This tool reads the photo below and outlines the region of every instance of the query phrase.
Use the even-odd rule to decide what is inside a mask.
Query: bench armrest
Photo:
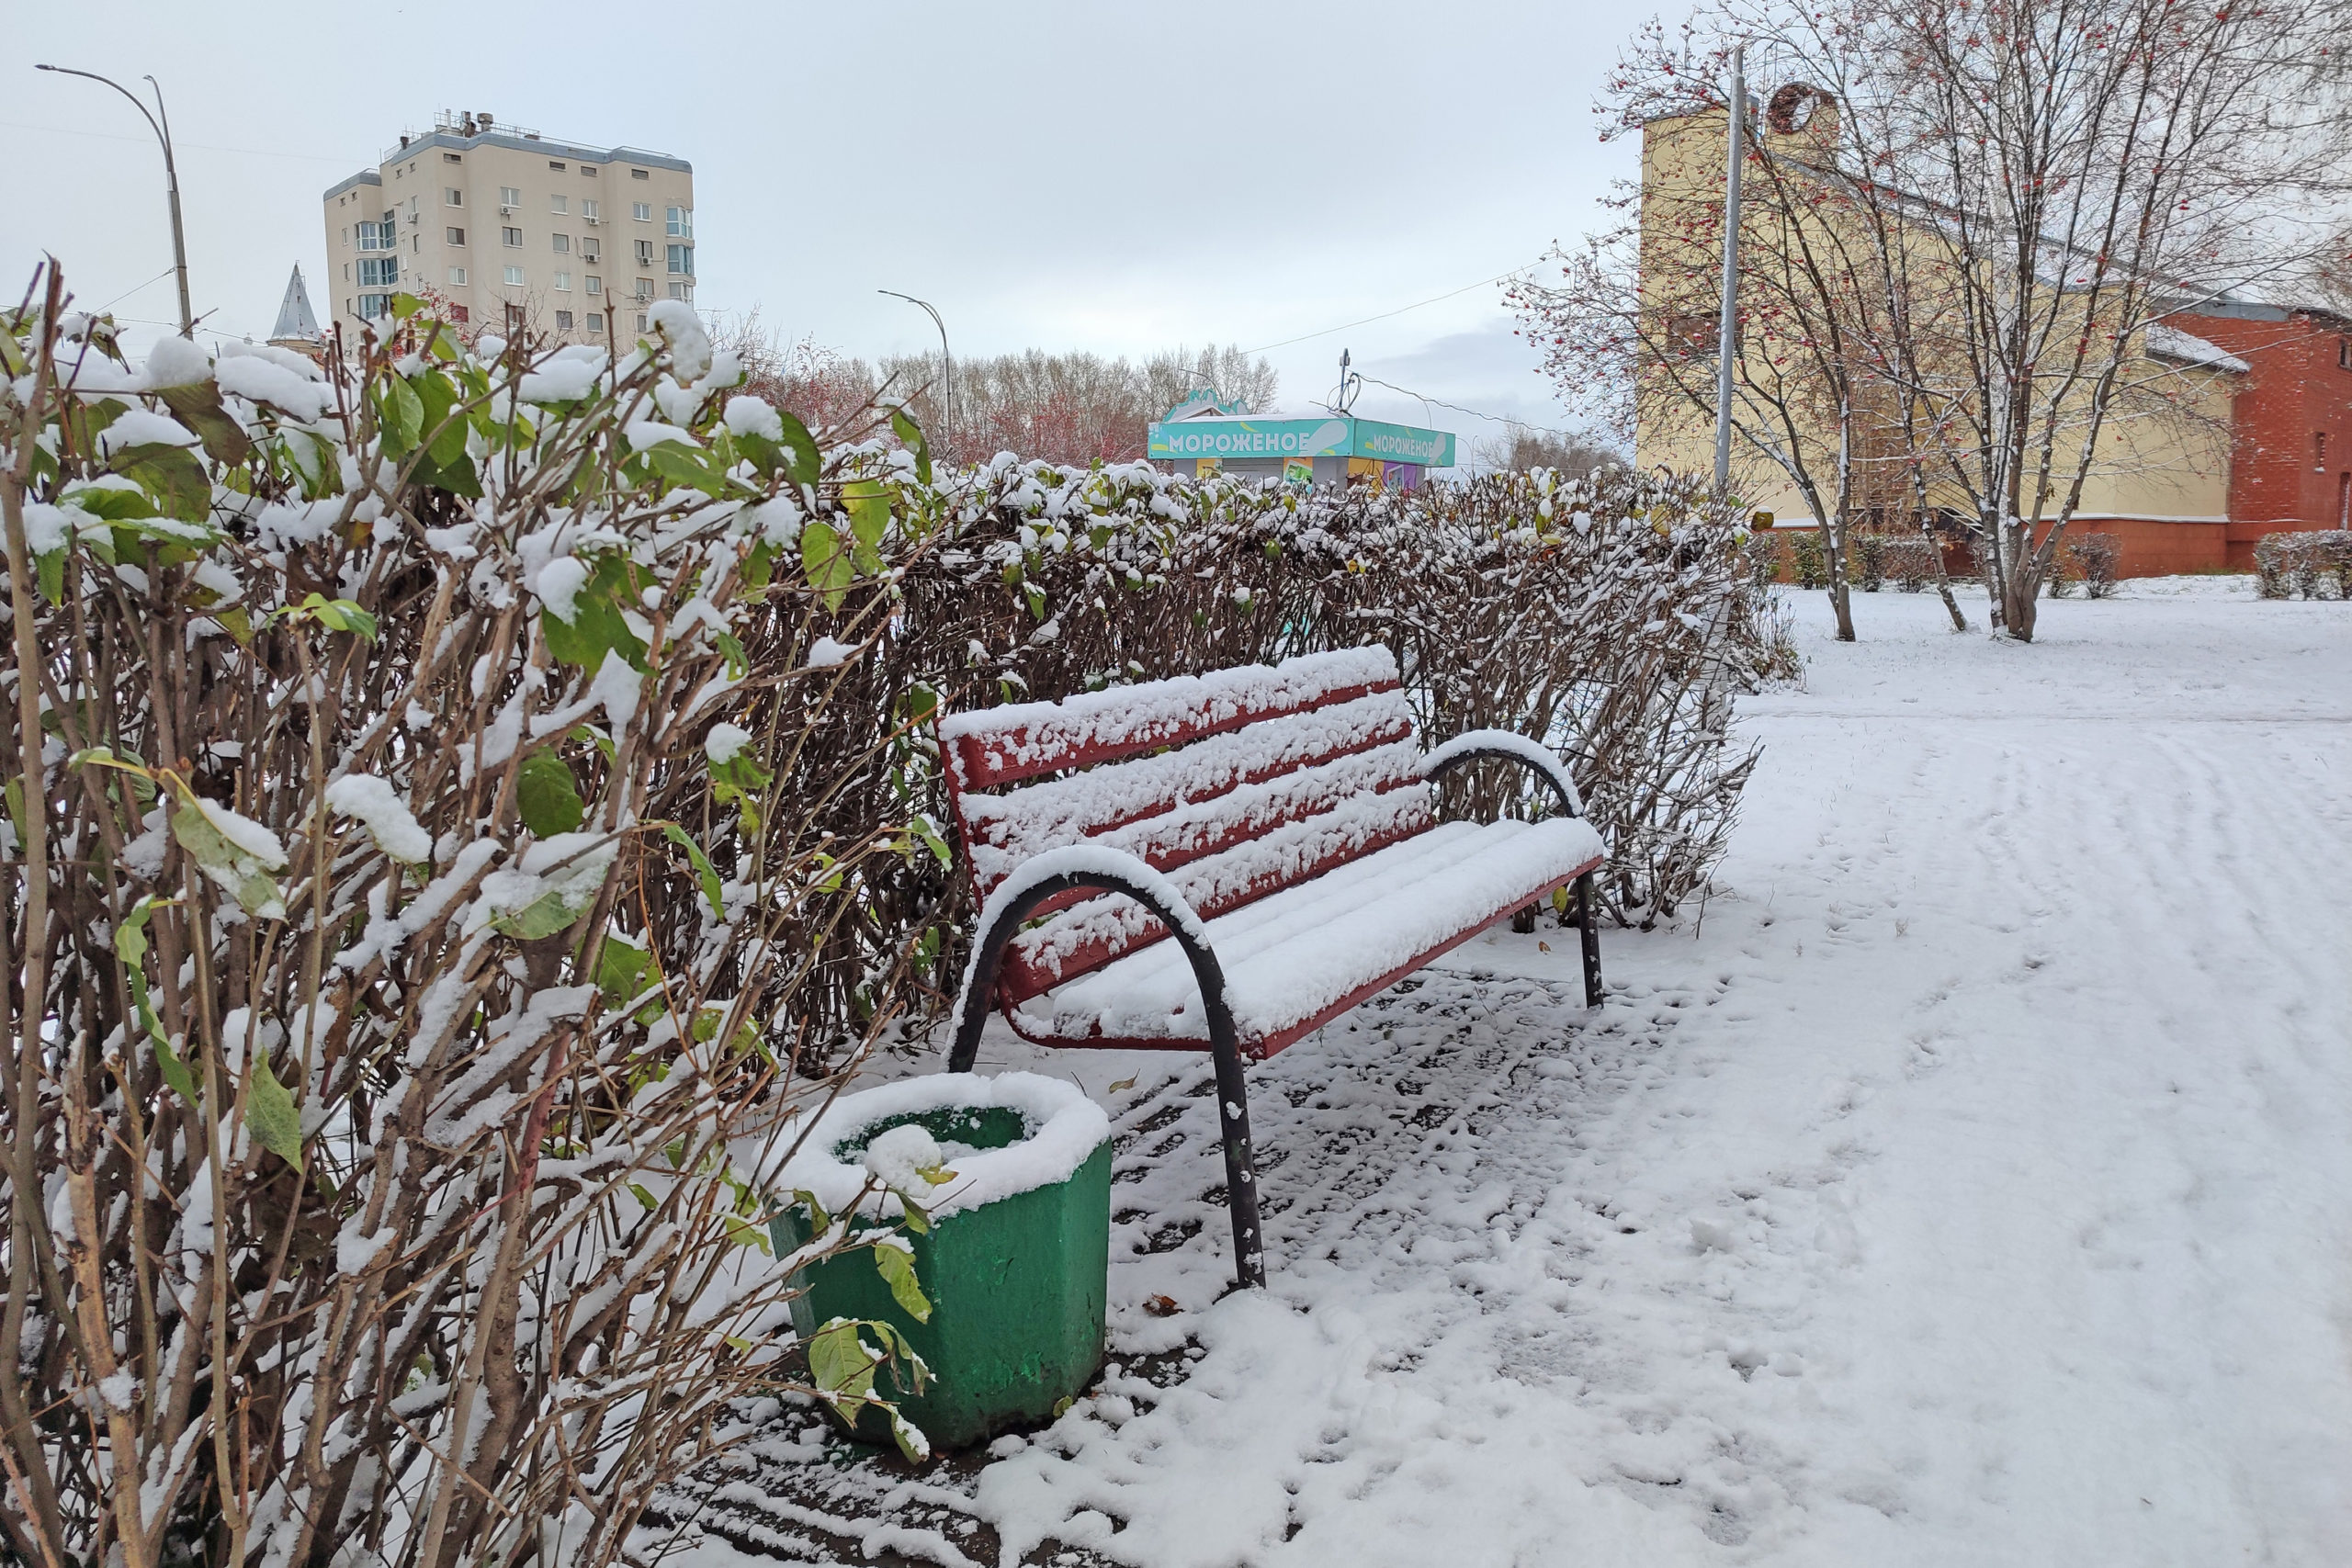
[[[1476,757],[1499,756],[1517,761],[1535,772],[1559,799],[1567,816],[1579,818],[1585,814],[1579,791],[1564,763],[1549,748],[1512,731],[1488,728],[1469,731],[1458,736],[1426,754],[1420,763],[1422,777],[1432,784],[1453,767]]]
[[[1025,861],[990,894],[980,912],[956,1007],[956,1032],[951,1055],[952,1070],[967,1070],[977,1047],[1003,951],[1036,906],[1063,892],[1089,888],[1121,893],[1136,900],[1164,922],[1192,964],[1200,986],[1212,1040],[1230,1043],[1236,1037],[1218,961],[1210,946],[1204,922],[1171,881],[1136,856],[1107,846],[1086,844],[1051,850]]]

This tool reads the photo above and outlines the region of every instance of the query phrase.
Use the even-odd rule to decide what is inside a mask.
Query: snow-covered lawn
[[[2352,1562],[2352,605],[2256,602],[2245,580],[2172,580],[2047,607],[2036,647],[1951,634],[1932,596],[1857,595],[1860,644],[1831,643],[1820,594],[1792,596],[1810,664],[1806,689],[1747,701],[1741,723],[1767,750],[1704,923],[1605,938],[1611,999],[1590,1017],[1576,1005],[1573,932],[1493,936],[1252,1072],[1272,1288],[1232,1293],[1206,1061],[1190,1056],[1034,1055],[1004,1037],[982,1059],[1079,1077],[1122,1130],[1111,1284],[1114,1370],[1054,1428],[920,1476],[879,1457],[832,1466],[789,1416],[737,1457],[703,1517],[728,1539],[794,1557],[1138,1564],[2193,1563]],[[694,1555],[735,1556],[716,1532]]]

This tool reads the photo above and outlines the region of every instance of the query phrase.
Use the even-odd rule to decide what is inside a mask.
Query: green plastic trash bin
[[[1073,1085],[1036,1075],[940,1073],[841,1097],[824,1112],[774,1184],[781,1208],[771,1225],[779,1258],[803,1244],[810,1235],[809,1216],[790,1196],[804,1190],[838,1216],[867,1182],[866,1146],[889,1129],[917,1123],[936,1140],[955,1179],[917,1195],[932,1223],[927,1235],[904,1232],[932,1315],[922,1324],[899,1305],[868,1250],[840,1256],[803,1270],[804,1293],[793,1303],[793,1325],[804,1338],[835,1317],[890,1322],[928,1365],[933,1380],[916,1395],[885,1367],[875,1386],[940,1450],[968,1446],[1015,1422],[1047,1419],[1092,1379],[1102,1358],[1107,1269],[1111,1143],[1107,1115]],[[872,1224],[904,1214],[898,1199],[869,1199],[857,1220]],[[891,1440],[884,1417],[868,1409],[853,1429],[870,1441]]]

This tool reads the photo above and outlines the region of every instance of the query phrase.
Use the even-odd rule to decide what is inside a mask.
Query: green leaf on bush
[[[169,814],[171,833],[206,872],[232,891],[239,905],[251,914],[281,919],[284,910],[276,881],[252,854],[232,841],[216,828],[195,796],[183,793]]]
[[[778,415],[783,429],[784,444],[790,453],[789,476],[796,484],[813,487],[819,480],[822,471],[822,457],[817,444],[801,420],[789,411],[778,410]]]
[[[650,950],[614,931],[607,931],[599,953],[595,979],[605,1006],[615,1009],[630,1001],[646,990],[653,965]]]
[[[193,452],[184,447],[152,443],[122,447],[108,461],[108,470],[132,479],[153,497],[164,514],[192,523],[203,523],[209,515],[212,493],[211,482]]]
[[[813,1192],[806,1190],[795,1190],[794,1200],[806,1207],[813,1223],[812,1237],[820,1236],[831,1227],[832,1221]]]
[[[917,479],[925,486],[932,484],[933,471],[926,440],[920,429],[903,410],[892,410],[891,420],[893,430],[902,443],[915,453]]]
[[[669,840],[684,849],[698,876],[702,889],[716,919],[724,921],[725,914],[721,881],[703,848],[675,822],[663,822],[659,824]]]
[[[225,411],[217,383],[209,378],[202,381],[156,389],[155,395],[179,421],[198,434],[207,454],[219,463],[231,466],[242,463],[252,450],[252,441],[238,422]]]
[[[390,310],[395,319],[405,320],[417,313],[423,307],[421,299],[413,294],[402,292],[393,294],[390,302]]]
[[[289,1090],[276,1078],[266,1053],[256,1051],[247,1098],[246,1123],[255,1141],[293,1166],[301,1164],[301,1136],[299,1113]]]
[[[638,671],[645,671],[646,645],[628,626],[620,610],[638,586],[632,561],[616,551],[597,556],[590,577],[574,596],[571,617],[568,621],[548,609],[539,619],[550,655],[560,661],[580,666],[592,673],[600,669],[607,653],[616,651]]]
[[[348,599],[329,600],[314,592],[308,594],[298,609],[299,613],[317,621],[330,630],[353,634],[373,641],[379,633],[377,616]]]
[[[818,591],[829,612],[838,609],[856,574],[836,530],[824,521],[812,520],[803,525],[799,542],[804,574],[811,587]]]
[[[528,754],[520,766],[517,783],[517,806],[523,820],[531,832],[542,839],[576,829],[584,818],[585,809],[571,769],[551,750],[540,750]]]
[[[842,500],[850,516],[854,545],[852,558],[857,570],[869,573],[880,571],[883,563],[878,548],[887,533],[890,516],[889,491],[877,480],[856,480],[842,486]]]
[[[403,376],[387,376],[380,384],[378,396],[382,447],[386,455],[398,457],[417,447],[424,429],[424,406],[415,388]]]
[[[134,1010],[155,1051],[164,1082],[193,1106],[198,1101],[198,1092],[191,1072],[174,1049],[153,1011],[142,964],[149,946],[144,931],[158,902],[151,897],[141,897],[116,929],[113,942],[133,1000]]]
[[[40,592],[51,604],[62,606],[64,601],[63,585],[63,572],[67,553],[66,548],[61,547],[35,557],[36,573]]]
[[[928,1323],[933,1307],[919,1286],[913,1256],[910,1251],[889,1240],[885,1240],[874,1246],[873,1254],[878,1273],[888,1286],[897,1303],[919,1323]]]
[[[578,919],[583,906],[572,902],[560,892],[551,891],[543,894],[520,910],[503,911],[489,921],[492,929],[523,941],[537,941],[560,933]]]
[[[837,1409],[864,1403],[872,1393],[876,1362],[858,1335],[860,1320],[835,1317],[809,1337],[807,1348],[812,1383],[818,1393]]]

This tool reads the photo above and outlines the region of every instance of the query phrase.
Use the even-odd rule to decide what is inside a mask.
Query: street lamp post
[[[44,63],[36,65],[37,70],[83,77],[111,86],[137,107],[159,139],[164,159],[182,336],[193,339],[194,322],[189,292],[183,221],[174,152],[168,128],[168,117],[159,82],[151,74],[142,78],[153,88],[156,99],[156,113],[150,114],[145,104],[135,95],[114,81],[97,73]]]
[[[1728,498],[1732,428],[1733,367],[1737,341],[1738,235],[1741,221],[1742,181],[1747,90],[1744,71],[1745,44],[1734,50],[1729,99],[1724,236],[1723,259],[1713,480],[1717,501]]]
[[[896,298],[916,304],[931,316],[941,335],[944,368],[944,415],[952,440],[954,427],[953,362],[944,321],[938,310],[927,301],[895,290],[877,289],[878,293]]]

